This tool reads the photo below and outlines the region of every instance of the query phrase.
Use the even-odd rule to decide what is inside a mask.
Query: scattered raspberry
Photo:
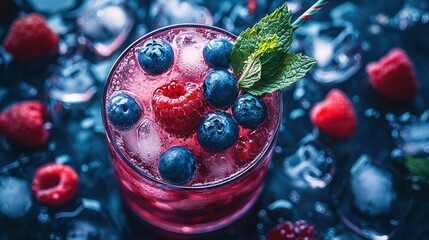
[[[337,89],[334,89],[329,92],[324,100],[314,105],[310,112],[310,117],[312,122],[324,133],[332,137],[340,139],[346,139],[350,137],[354,133],[357,126],[357,121],[354,108],[352,104],[346,95],[341,91]]]
[[[0,134],[2,134],[12,141],[27,147],[38,147],[46,143],[49,137],[49,132],[44,125],[48,118],[48,112],[45,106],[41,102],[35,101],[23,101],[13,105],[1,113],[0,114]]]
[[[377,62],[368,63],[366,70],[369,77],[370,84],[381,94],[387,98],[392,100],[404,102],[412,100],[416,96],[418,89],[418,84],[413,69],[413,64],[403,49],[395,48]]]
[[[17,59],[27,61],[35,60],[47,55],[56,53],[58,41],[58,37],[56,33],[51,30],[42,16],[38,14],[31,14],[17,19],[11,26],[3,42],[4,48]]]
[[[257,129],[250,132],[249,133],[247,137],[244,136],[239,138],[237,143],[235,147],[238,158],[240,161],[247,162],[253,159],[261,152],[261,147],[265,146],[266,140],[266,132],[261,129]]]
[[[50,163],[40,167],[38,170],[37,170],[32,183],[32,190],[36,200],[43,204],[53,206],[63,205],[71,201],[75,197],[78,188],[79,178],[76,172],[69,166],[60,164]]]
[[[267,236],[267,240],[315,240],[316,236],[314,227],[303,220],[300,220],[294,223],[287,221],[278,225],[273,229],[268,232]]]
[[[195,130],[204,113],[204,95],[201,88],[197,84],[189,82],[185,83],[180,83],[173,81],[170,83],[160,87],[155,90],[152,101],[152,105],[156,116],[167,131],[179,134],[187,134]]]

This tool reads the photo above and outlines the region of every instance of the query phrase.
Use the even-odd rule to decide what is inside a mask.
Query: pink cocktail
[[[238,136],[232,145],[221,151],[215,151],[202,147],[197,136],[197,127],[192,122],[212,112],[224,112],[232,116],[231,106],[218,109],[206,102],[198,102],[198,111],[193,111],[189,121],[186,120],[187,115],[178,122],[162,120],[163,113],[155,113],[154,94],[156,90],[173,82],[178,85],[192,84],[201,89],[206,76],[212,69],[205,61],[202,50],[210,40],[221,38],[234,43],[236,36],[218,28],[200,25],[176,25],[157,30],[144,36],[132,44],[119,58],[110,72],[104,91],[102,113],[106,135],[120,189],[126,203],[135,213],[148,222],[165,230],[182,233],[201,233],[221,228],[239,218],[253,205],[262,189],[262,183],[270,162],[282,114],[281,95],[279,91],[264,96],[260,99],[266,105],[266,116],[264,121],[255,128],[242,127],[238,124]],[[174,146],[180,146],[189,150],[195,159],[192,175],[183,182],[175,183],[165,180],[159,169],[161,155]],[[161,40],[170,45],[174,54],[174,62],[165,72],[152,74],[144,70],[139,62],[139,53],[148,41]],[[125,94],[135,102],[139,108],[133,124],[113,124],[108,115],[108,104],[116,96]],[[187,92],[182,89],[175,92],[174,98],[180,99]],[[180,115],[183,108],[172,109],[171,113]],[[131,110],[124,107],[123,112],[127,113]]]

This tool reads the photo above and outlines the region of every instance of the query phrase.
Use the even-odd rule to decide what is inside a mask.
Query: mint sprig
[[[291,14],[288,9],[287,4],[284,5],[265,17],[258,23],[242,32],[235,43],[231,53],[231,62],[234,73],[237,77],[239,87],[255,95],[259,96],[279,90],[292,84],[304,76],[316,62],[314,59],[304,56],[300,54],[288,53],[292,42]]]
[[[429,158],[414,157],[406,156],[405,159],[405,165],[412,175],[418,177],[418,181],[427,184],[429,184]]]

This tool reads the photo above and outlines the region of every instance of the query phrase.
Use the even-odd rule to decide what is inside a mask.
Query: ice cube
[[[178,50],[177,59],[175,65],[177,72],[181,74],[183,77],[187,77],[195,81],[199,81],[205,74],[209,70],[208,66],[204,62],[202,53],[203,43],[203,38],[200,33],[194,32],[187,32],[176,35],[174,41],[176,45]]]
[[[232,159],[229,159],[225,156],[221,154],[214,154],[209,157],[205,159],[204,158],[203,164],[205,171],[206,169],[206,174],[205,179],[207,182],[211,182],[224,179],[228,177],[237,171],[237,166],[233,161]]]
[[[397,121],[393,117],[390,121],[390,125],[393,127],[392,134],[398,147],[404,155],[412,156],[429,154],[429,121],[425,121],[421,118],[419,119],[414,116],[412,117],[410,116],[408,120],[404,121]]]
[[[133,27],[135,22],[134,16],[129,7],[126,1],[116,1],[100,0],[91,2],[89,7],[82,11],[76,20],[78,31],[81,37],[79,39],[80,44],[85,45],[94,53],[103,57],[108,57],[119,48],[120,48],[127,38]]]
[[[82,199],[82,203],[70,211],[59,212],[54,215],[54,218],[56,229],[54,229],[55,235],[61,239],[71,240],[92,239],[98,239],[115,240],[120,239],[119,235],[120,231],[110,215],[101,205],[101,203],[95,200],[89,199]]]
[[[370,164],[368,157],[364,155],[353,165],[350,171],[351,177],[351,191],[354,197],[354,204],[361,212],[371,216],[377,216],[386,213],[391,210],[392,204],[396,197],[396,194],[393,187],[392,175],[386,171]]]
[[[2,176],[0,179],[0,214],[8,217],[14,219],[22,217],[26,215],[30,210],[33,203],[32,201],[32,197],[29,185],[27,182],[21,179],[10,176]]]
[[[313,136],[308,135],[301,141],[300,145],[294,154],[286,157],[283,162],[283,173],[291,180],[290,183],[299,188],[322,188],[326,187],[332,179],[335,170],[333,156],[332,158],[331,150],[326,146],[315,140]]]
[[[362,42],[359,40],[360,34],[356,27],[348,22],[326,22],[322,23],[318,22],[313,22],[297,31],[302,31],[301,34],[306,34],[305,45],[306,45],[305,52],[306,54],[315,58],[318,62],[313,71],[311,72],[314,79],[320,82],[325,83],[341,82],[347,80],[359,70],[361,66],[361,62],[363,51]]]
[[[137,127],[128,132],[124,134],[125,145],[129,147],[132,155],[136,155],[139,156],[140,160],[143,161],[146,167],[151,166],[155,166],[160,156],[163,145],[163,141],[160,137],[155,124],[149,119],[143,119]],[[138,162],[136,164],[143,164]]]
[[[157,0],[152,3],[151,8],[149,14],[152,21],[152,28],[154,29],[169,25],[181,23],[196,23],[208,25],[213,25],[213,20],[210,12],[206,7],[199,6],[194,3],[188,1],[172,0]]]
[[[46,84],[47,91],[49,96],[52,100],[60,102],[67,105],[77,105],[89,102],[96,91],[94,78],[89,70],[89,65],[87,61],[78,55],[71,57],[66,57],[61,60],[58,67],[56,68],[56,72],[49,78]]]
[[[314,104],[322,99],[321,89],[317,85],[310,81],[306,79],[302,79],[296,83],[296,87],[293,94],[293,97],[295,101],[299,101],[300,105],[305,109],[308,109],[314,105]]]
[[[34,11],[43,13],[48,14],[52,14],[60,12],[62,12],[75,8],[81,4],[83,0],[60,0],[62,1],[54,0],[22,0],[20,1],[16,1],[21,5],[30,6],[33,12]]]
[[[412,198],[407,185],[402,182],[401,178],[380,163],[373,160],[367,155],[361,155],[357,161],[350,168],[349,173],[333,192],[333,202],[336,206],[336,210],[342,222],[351,229],[363,237],[370,239],[391,239],[396,232],[398,225],[404,221],[409,213],[413,203]]]

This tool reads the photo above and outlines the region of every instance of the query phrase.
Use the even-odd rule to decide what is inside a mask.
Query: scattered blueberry
[[[158,39],[154,39],[147,42],[144,46],[140,51],[138,56],[138,60],[140,65],[144,71],[151,75],[157,75],[161,74],[165,72],[173,65],[174,59],[174,55],[172,47],[167,42]]]
[[[209,72],[206,76],[204,80],[203,86],[206,99],[213,107],[220,108],[226,108],[232,104],[238,93],[237,81],[234,75],[228,71],[221,69],[216,69],[218,70],[213,70]]]
[[[217,67],[221,67],[228,68],[230,64],[230,57],[232,49],[233,46],[231,42],[226,39],[222,38],[217,38],[209,41],[203,49],[203,55],[206,62],[208,66],[213,68]]]
[[[258,98],[248,93],[244,93],[237,98],[233,105],[232,110],[234,118],[238,123],[244,127],[249,128],[254,128],[261,124],[264,120],[266,116],[266,107],[264,103]]]
[[[218,152],[226,149],[232,146],[236,142],[238,138],[239,130],[237,125],[230,115],[224,112],[212,112],[204,116],[198,127],[197,132],[198,141],[203,148],[208,151],[214,152]]]
[[[160,160],[158,165],[160,174],[162,178],[171,183],[177,184],[181,184],[186,182],[193,176],[195,168],[195,159],[193,155],[187,148],[180,146],[173,146],[166,151],[161,155]]]
[[[114,127],[120,130],[127,130],[131,128],[140,118],[142,114],[142,111],[139,105],[135,100],[135,99],[128,95],[123,93],[112,96],[110,99],[107,106],[108,110],[107,114],[110,121]]]

